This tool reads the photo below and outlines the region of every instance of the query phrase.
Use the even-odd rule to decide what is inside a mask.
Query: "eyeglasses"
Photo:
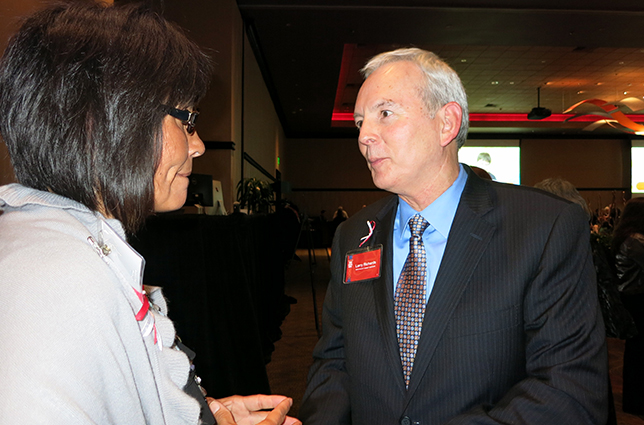
[[[188,134],[192,135],[195,131],[195,127],[197,118],[199,114],[198,110],[192,111],[187,110],[183,110],[168,106],[164,105],[166,109],[167,114],[182,121],[182,123],[186,128]]]

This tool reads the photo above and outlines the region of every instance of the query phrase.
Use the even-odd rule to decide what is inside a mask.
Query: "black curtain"
[[[146,260],[144,280],[145,285],[161,286],[168,301],[169,314],[183,343],[196,352],[195,367],[209,395],[217,398],[235,394],[245,395],[270,392],[265,365],[269,362],[275,343],[281,336],[280,325],[290,309],[284,293],[283,234],[278,216],[233,214],[229,216],[173,214],[150,217],[143,230],[130,240],[132,245]]]

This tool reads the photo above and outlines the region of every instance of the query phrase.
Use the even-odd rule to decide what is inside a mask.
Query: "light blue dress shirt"
[[[433,202],[420,213],[430,224],[423,234],[423,242],[425,247],[427,263],[426,301],[429,299],[444,252],[451,227],[468,175],[459,163],[460,171],[458,177],[450,187]],[[403,267],[409,252],[409,242],[411,234],[408,222],[410,218],[419,212],[414,209],[400,197],[394,225],[393,234],[394,245],[393,250],[393,273],[394,294]]]

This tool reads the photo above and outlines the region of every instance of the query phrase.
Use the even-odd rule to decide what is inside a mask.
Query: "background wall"
[[[245,38],[244,53],[244,83],[243,88],[244,94],[243,151],[247,153],[275,178],[275,169],[279,169],[278,158],[282,152],[285,139],[283,130],[254,54],[247,38]],[[255,177],[261,180],[270,180],[246,161],[243,165],[243,177]]]
[[[287,139],[282,165],[285,179],[291,184],[293,191],[289,196],[300,208],[311,216],[319,215],[321,210],[327,210],[327,219],[340,204],[351,215],[363,206],[385,196],[386,192],[376,191],[365,162],[358,149],[357,139]],[[592,208],[602,207],[615,200],[619,207],[622,203],[622,198],[628,195],[614,188],[630,188],[630,142],[626,140],[553,140],[525,139],[520,141],[521,151],[521,184],[532,186],[545,178],[558,177],[568,180],[576,186]]]
[[[630,140],[542,140],[526,139],[521,141],[521,180],[523,185],[533,185],[546,178],[555,177],[560,177],[569,181],[579,189],[581,195],[585,198],[591,209],[602,207],[614,201],[620,207],[623,203],[623,198],[628,195],[630,184]],[[627,194],[620,190],[611,190],[622,187],[627,189]]]
[[[359,152],[356,132],[356,139],[287,139],[282,163],[283,177],[292,187],[292,192],[285,195],[299,207],[301,212],[314,216],[319,215],[321,210],[326,210],[326,218],[331,219],[334,211],[341,205],[350,216],[363,207],[389,194],[376,188],[373,183],[365,160]]]

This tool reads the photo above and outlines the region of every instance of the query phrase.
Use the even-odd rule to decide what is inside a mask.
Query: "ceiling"
[[[355,137],[357,133],[350,120],[356,95],[362,79],[357,72],[367,59],[380,52],[399,47],[415,46],[434,51],[458,72],[467,92],[470,111],[473,115],[470,134],[473,138],[538,136],[543,137],[628,137],[626,133],[604,125],[591,132],[582,130],[591,122],[564,122],[561,116],[542,121],[525,120],[524,115],[537,105],[537,88],[541,87],[539,104],[558,115],[581,100],[595,98],[614,103],[628,97],[644,99],[644,4],[641,0],[605,1],[527,0],[451,1],[401,0],[397,2],[370,0],[236,0],[247,25],[248,34],[287,137]],[[348,113],[349,120],[332,120],[334,111]]]

